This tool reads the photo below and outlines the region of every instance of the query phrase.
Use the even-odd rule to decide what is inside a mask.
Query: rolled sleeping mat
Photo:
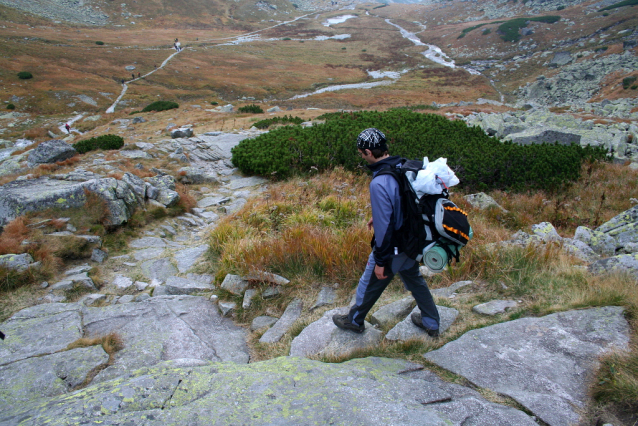
[[[432,246],[424,251],[423,260],[424,264],[433,272],[440,272],[447,266],[448,262],[448,255],[444,248],[443,248],[437,243]]]

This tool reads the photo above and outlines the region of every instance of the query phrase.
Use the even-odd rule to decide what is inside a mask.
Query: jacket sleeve
[[[389,175],[382,175],[373,179],[370,185],[370,196],[375,237],[373,250],[375,263],[380,266],[385,266],[390,264],[392,255],[394,254],[393,239],[397,215],[396,196],[398,193],[398,185],[395,179]]]

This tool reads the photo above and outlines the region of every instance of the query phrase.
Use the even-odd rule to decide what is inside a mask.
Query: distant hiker
[[[121,82],[123,86],[125,83],[125,79],[122,79]]]
[[[135,79],[135,76],[133,72],[132,75],[132,79]]]
[[[142,77],[141,76],[141,73],[138,72],[138,78]]]
[[[70,133],[70,129],[71,129],[69,124],[67,123],[65,123],[65,126],[67,133]]]
[[[426,331],[429,336],[436,338],[439,334],[439,313],[425,281],[419,270],[419,263],[409,257],[401,249],[400,232],[404,219],[398,181],[391,175],[383,174],[376,176],[384,169],[400,166],[401,157],[389,155],[385,135],[376,128],[369,128],[360,133],[357,139],[357,146],[360,156],[368,163],[368,167],[374,174],[369,186],[372,218],[368,223],[368,229],[375,229],[372,242],[373,250],[369,256],[366,268],[358,284],[355,303],[347,315],[333,315],[333,322],[338,328],[359,333],[365,332],[364,319],[397,272],[405,286],[410,290],[421,312],[416,312],[410,317],[413,323]]]
[[[154,65],[154,69],[157,69],[157,65],[155,63]]]

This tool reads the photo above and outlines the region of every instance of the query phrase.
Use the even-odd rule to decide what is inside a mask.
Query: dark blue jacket
[[[373,173],[373,178],[370,184],[370,197],[374,230],[373,249],[375,263],[380,266],[390,266],[392,257],[395,253],[397,245],[395,238],[395,231],[399,229],[403,222],[403,216],[401,210],[401,195],[399,191],[399,185],[393,176],[389,175],[383,175],[376,177],[377,173],[382,169],[388,167],[396,167],[402,158],[398,156],[392,156],[367,166]]]

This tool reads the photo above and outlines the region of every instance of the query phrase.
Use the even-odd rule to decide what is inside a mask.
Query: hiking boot
[[[348,315],[333,315],[332,319],[335,325],[339,328],[345,330],[349,330],[358,333],[363,333],[365,326],[363,325],[359,325],[355,323],[349,321]]]
[[[417,312],[415,312],[411,314],[411,319],[414,324],[415,325],[420,328],[426,331],[427,334],[431,337],[435,339],[439,338],[439,331],[438,329],[434,330],[426,328],[423,324],[421,314]]]

